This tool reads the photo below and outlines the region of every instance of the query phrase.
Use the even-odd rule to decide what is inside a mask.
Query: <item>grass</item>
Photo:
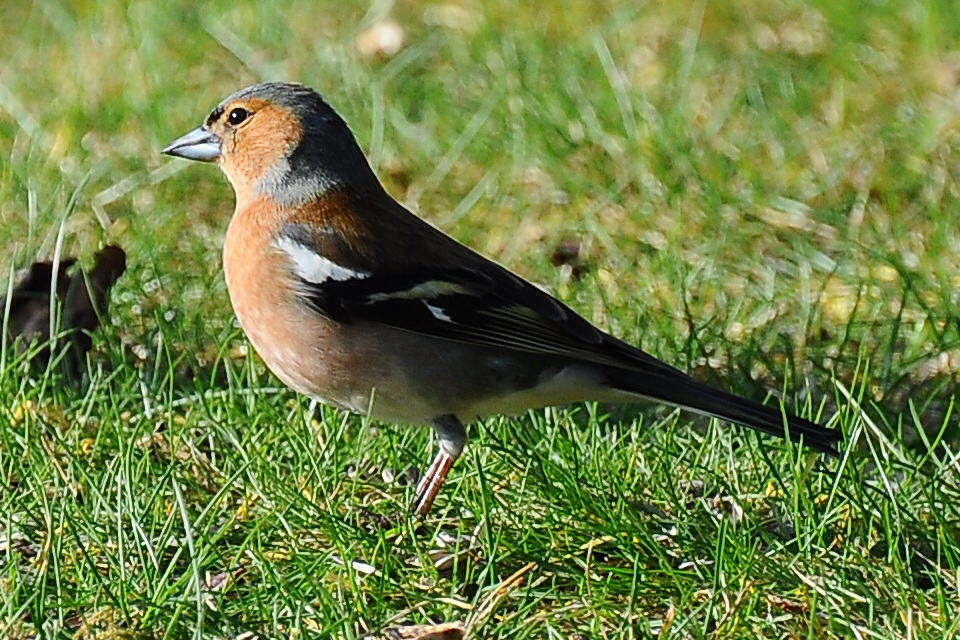
[[[960,616],[960,490],[954,401],[960,342],[960,197],[959,25],[950,2],[593,2],[553,11],[535,3],[271,3],[105,2],[39,0],[2,6],[0,72],[0,257],[7,270],[59,251],[87,262],[101,242],[118,242],[129,254],[129,269],[113,291],[110,323],[96,338],[87,378],[72,385],[54,369],[35,376],[6,348],[0,371],[0,638],[361,637],[406,623],[463,621],[470,637],[565,638],[943,638],[957,635]],[[428,521],[404,517],[412,495],[405,472],[430,460],[430,430],[377,424],[310,403],[281,387],[250,351],[230,312],[218,254],[233,195],[216,170],[160,157],[157,149],[197,124],[223,96],[256,80],[296,79],[317,87],[348,120],[392,194],[438,226],[551,290],[599,325],[702,378],[758,400],[776,394],[800,414],[836,425],[847,435],[842,460],[816,462],[788,444],[656,406],[579,406],[490,419],[471,427],[470,446]],[[364,57],[354,44],[358,35],[387,17],[403,26],[406,45],[392,58]],[[581,248],[571,263],[555,264],[555,249],[574,240]]]

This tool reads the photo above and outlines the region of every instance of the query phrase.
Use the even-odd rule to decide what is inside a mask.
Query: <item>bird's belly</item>
[[[524,387],[519,385],[509,389],[503,389],[499,393],[476,397],[468,403],[456,414],[465,420],[500,414],[513,415],[532,409],[573,403],[596,399],[603,395],[600,377],[595,370],[584,369],[575,365],[558,368],[544,368],[533,385]]]
[[[426,423],[436,416],[433,407],[406,381],[407,377],[398,362],[391,357],[388,349],[378,348],[377,343],[353,326],[341,333],[338,327],[331,327],[338,335],[330,336],[330,321],[322,317],[300,318],[287,316],[279,319],[268,309],[257,313],[238,317],[252,345],[268,367],[281,381],[296,391],[327,404],[389,422]],[[285,325],[290,339],[277,340],[278,326]]]
[[[425,424],[442,415],[453,414],[466,421],[495,414],[517,414],[533,408],[579,401],[596,397],[599,382],[593,374],[575,367],[554,367],[465,345],[428,339],[413,333],[360,322],[338,328],[336,337],[332,339],[322,327],[330,320],[320,317],[297,319],[274,317],[274,309],[263,309],[257,314],[239,318],[252,344],[274,374],[294,390],[328,404],[391,423]],[[282,323],[289,329],[290,339],[277,341],[277,330]]]
[[[590,371],[528,354],[513,354],[397,329],[381,324],[362,321],[339,323],[317,312],[298,295],[294,286],[279,287],[275,284],[289,277],[285,264],[269,253],[248,250],[245,255],[268,256],[257,260],[231,260],[227,251],[224,264],[231,301],[239,321],[255,350],[274,374],[290,388],[323,402],[388,422],[425,424],[442,415],[453,414],[464,420],[500,413],[519,413],[532,408],[593,398],[599,386]]]

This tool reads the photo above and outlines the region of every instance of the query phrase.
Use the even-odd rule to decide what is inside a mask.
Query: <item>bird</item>
[[[432,425],[440,448],[419,482],[412,507],[415,515],[426,516],[467,441],[466,423],[488,416],[588,401],[611,402],[658,401],[803,444],[825,454],[837,456],[841,432],[705,384],[595,326],[552,295],[452,238],[404,207],[385,190],[344,119],[313,88],[294,82],[264,82],[238,90],[220,102],[202,124],[161,149],[164,155],[217,164],[235,191],[235,208],[224,239],[223,268],[232,307],[242,329],[268,368],[287,386],[315,400],[389,423]]]

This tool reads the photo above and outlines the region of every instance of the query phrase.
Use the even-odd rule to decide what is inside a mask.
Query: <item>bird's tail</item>
[[[783,411],[777,406],[766,406],[711,387],[694,380],[682,372],[664,366],[651,371],[629,370],[617,370],[610,377],[608,384],[619,391],[665,402],[699,413],[746,426],[767,434],[790,439],[824,453],[838,456],[836,444],[841,438],[840,432],[826,428],[815,423]]]

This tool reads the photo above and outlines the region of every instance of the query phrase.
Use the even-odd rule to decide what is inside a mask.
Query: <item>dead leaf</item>
[[[7,325],[7,339],[18,344],[19,353],[25,353],[33,345],[43,345],[30,359],[37,370],[46,368],[52,355],[48,344],[51,338],[51,310],[59,310],[60,317],[54,333],[68,332],[70,348],[65,360],[67,371],[74,375],[79,375],[81,365],[92,344],[91,333],[98,328],[107,311],[109,289],[126,269],[126,254],[120,247],[109,245],[96,254],[94,268],[87,275],[80,268],[72,269],[76,262],[74,257],[63,258],[55,267],[54,262],[44,261],[36,262],[18,274],[10,299],[0,298],[0,309],[6,309],[9,303],[9,315]],[[51,306],[51,296],[55,297],[55,304]]]
[[[403,49],[405,42],[405,34],[403,28],[397,23],[391,20],[385,20],[377,23],[357,36],[355,44],[359,53],[366,58],[379,58],[384,60],[392,58]]]
[[[371,636],[369,640],[461,640],[464,636],[464,628],[462,623],[457,622],[434,625],[416,625],[396,627],[384,629],[381,636]]]

